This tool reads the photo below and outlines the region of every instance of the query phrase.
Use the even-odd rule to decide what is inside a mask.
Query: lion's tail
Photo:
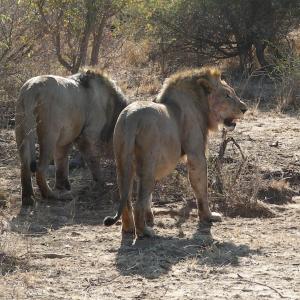
[[[16,105],[16,110],[15,119],[16,119],[15,126],[15,130],[17,145],[20,157],[22,167],[32,172],[36,172],[36,164],[35,141],[35,120],[33,112],[34,100],[31,96],[31,94],[23,90],[22,89]]]
[[[116,131],[118,131],[118,123],[116,126],[115,132],[115,136],[117,135],[124,143],[122,148],[118,152],[116,149],[115,153],[117,166],[118,179],[120,194],[120,202],[117,213],[114,217],[108,215],[104,220],[104,226],[110,226],[116,223],[120,218],[124,209],[129,203],[131,196],[134,174],[134,164],[133,166],[134,158],[134,152],[136,133],[136,128],[129,128],[129,123],[125,125],[122,134],[116,134]],[[135,123],[133,127],[136,127]]]

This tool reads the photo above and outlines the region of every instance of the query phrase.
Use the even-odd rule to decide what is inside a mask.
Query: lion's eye
[[[231,96],[228,94],[226,94],[226,97],[227,99],[231,99]]]

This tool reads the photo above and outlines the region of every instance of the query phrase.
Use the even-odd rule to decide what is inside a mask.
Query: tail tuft
[[[109,216],[105,217],[105,218],[103,222],[105,226],[111,226],[117,222],[118,218]]]
[[[30,165],[30,169],[32,173],[36,172],[37,169],[37,165],[36,161],[31,161]]]

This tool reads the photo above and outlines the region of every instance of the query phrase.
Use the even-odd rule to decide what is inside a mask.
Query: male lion
[[[154,235],[153,229],[148,226],[153,224],[153,214],[151,210],[151,201],[154,182],[170,173],[183,155],[187,156],[189,179],[197,199],[198,213],[201,222],[208,222],[221,220],[220,214],[210,212],[207,197],[207,167],[205,154],[208,131],[218,129],[218,124],[222,123],[232,131],[235,127],[235,119],[240,118],[247,110],[246,106],[237,96],[235,92],[226,82],[221,80],[219,71],[215,69],[203,68],[178,73],[167,79],[155,102],[136,102],[129,105],[120,115],[116,124],[113,141],[117,168],[119,190],[121,199],[117,214],[113,217],[106,217],[103,223],[107,226],[115,224],[122,214],[122,232],[135,232],[137,237]],[[134,211],[134,219],[130,200],[134,175],[136,175],[139,183],[138,194]]]
[[[98,147],[101,141],[107,142],[112,136],[116,121],[121,111],[127,105],[127,101],[116,84],[103,74],[89,71],[66,77],[48,75],[31,78],[23,85],[16,107],[16,125],[15,132],[21,163],[22,205],[32,205],[34,201],[31,177],[31,172],[36,172],[36,179],[43,198],[70,198],[70,184],[68,178],[68,153],[74,142],[77,146],[88,165],[95,181],[100,181]],[[55,190],[51,190],[48,185],[45,176],[50,160],[54,157],[56,169],[56,177]],[[35,129],[36,129],[40,154],[36,165],[35,144]]]

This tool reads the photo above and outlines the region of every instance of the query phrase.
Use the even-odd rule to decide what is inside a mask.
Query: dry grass
[[[153,80],[155,81],[151,83],[145,83],[141,85],[138,89],[138,93],[144,95],[150,95],[152,96],[157,94],[159,90],[160,86],[160,84],[157,80]]]
[[[137,67],[146,66],[149,60],[149,54],[151,50],[151,45],[149,41],[145,40],[138,43],[138,44],[134,42],[130,41],[127,41],[124,45],[122,50],[124,54],[125,65]]]
[[[260,189],[262,178],[259,172],[259,166],[254,157],[246,157],[238,143],[231,137],[228,137],[226,132],[224,129],[221,142],[219,146],[218,156],[210,159],[210,170],[209,174],[210,180],[210,190],[212,197],[214,206],[226,215],[233,217],[237,216],[244,217],[273,217],[275,214],[272,209],[258,199],[258,192]],[[231,145],[231,154],[227,155],[227,148]]]

